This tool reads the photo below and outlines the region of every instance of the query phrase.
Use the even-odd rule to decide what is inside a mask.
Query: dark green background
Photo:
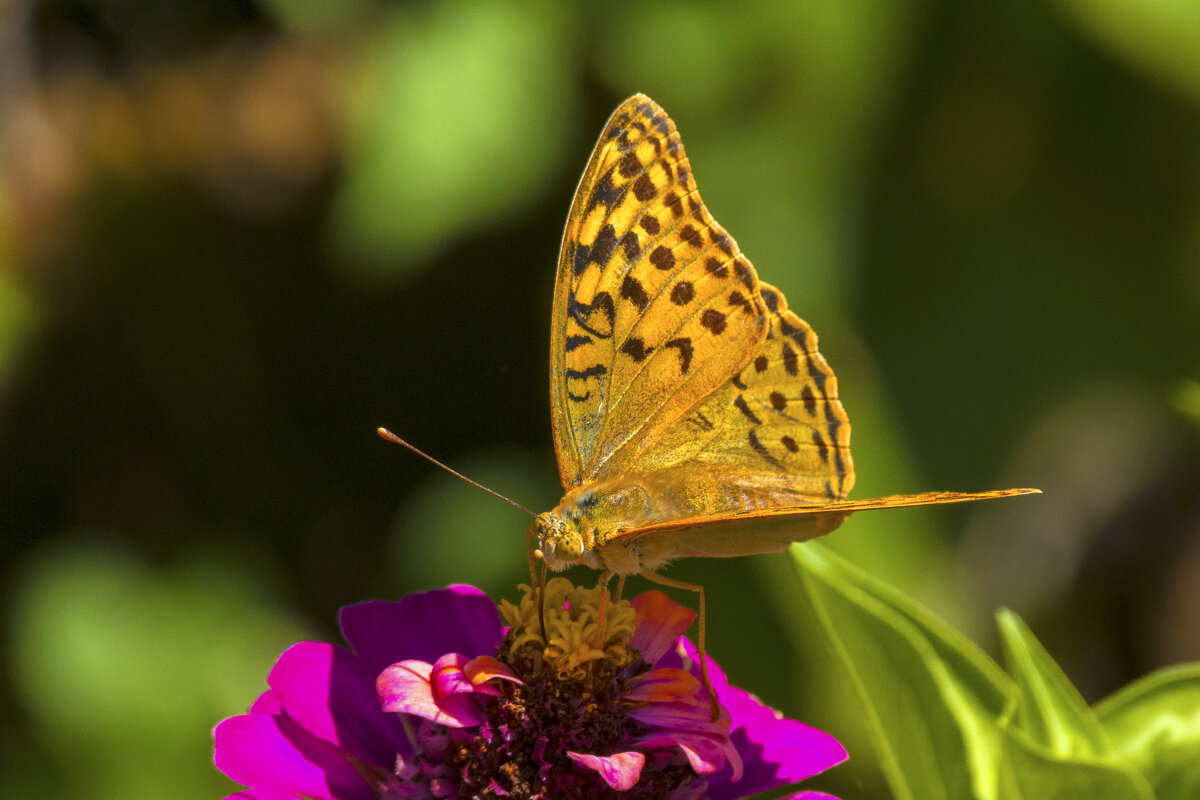
[[[6,621],[0,694],[0,795],[84,798],[208,798],[232,789],[209,767],[211,725],[249,704],[281,648],[302,637],[335,640],[338,606],[464,581],[512,599],[524,579],[524,516],[374,436],[383,424],[471,476],[541,511],[560,497],[550,436],[547,373],[550,302],[559,237],[575,184],[608,112],[632,92],[647,92],[676,119],[709,209],[820,336],[853,424],[859,498],[904,491],[1038,485],[1047,494],[976,507],[859,515],[828,539],[830,545],[915,595],[994,652],[991,611],[1008,604],[1023,616],[1091,702],[1163,663],[1200,658],[1200,53],[1200,12],[1126,2],[975,4],[920,2],[449,4],[62,0],[6,4],[0,107],[0,552]],[[852,761],[811,784],[849,798],[886,797],[858,702],[828,653],[782,557],[678,564],[668,574],[708,586],[710,650],[738,685],[843,739]]]

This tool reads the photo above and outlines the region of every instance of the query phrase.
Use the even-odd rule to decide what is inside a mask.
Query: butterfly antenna
[[[377,433],[382,439],[401,445],[437,466],[466,482],[500,499],[536,519],[538,515],[520,504],[489,488],[467,477],[422,451],[413,445],[384,428],[378,427]]]

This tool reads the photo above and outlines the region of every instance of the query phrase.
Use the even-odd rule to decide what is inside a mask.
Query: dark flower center
[[[567,751],[604,755],[631,749],[630,741],[645,728],[625,715],[620,700],[625,680],[613,675],[590,681],[532,681],[525,686],[506,686],[502,695],[485,701],[487,720],[477,729],[451,731],[443,761],[458,778],[457,798],[511,798],[537,800],[552,798],[662,798],[684,783],[697,778],[685,761],[665,752],[659,764],[650,753],[638,785],[625,793],[611,789],[597,773],[574,764]]]

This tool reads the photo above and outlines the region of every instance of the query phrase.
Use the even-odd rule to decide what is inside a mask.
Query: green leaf
[[[1155,796],[1137,770],[1111,762],[1083,758],[1056,756],[1010,725],[1005,730],[1000,742],[1003,749],[999,774],[999,797],[1003,800],[1081,800],[1154,800]]]
[[[897,591],[848,564],[817,543],[805,543],[790,551],[805,591],[865,701],[872,730],[891,789],[897,798],[929,800],[995,797],[1000,731],[996,723],[1011,706],[1016,690],[1009,679],[968,640]]]
[[[1181,800],[1200,797],[1200,664],[1190,663],[1160,670],[1135,682],[1098,704],[1095,712],[1112,745],[1117,756],[1137,766],[1150,782],[1159,800]]]
[[[1095,714],[1061,669],[1019,617],[1009,609],[1002,609],[996,614],[1008,668],[1021,694],[1012,723],[1055,757],[1088,757],[1103,758],[1111,754],[1111,747]]]

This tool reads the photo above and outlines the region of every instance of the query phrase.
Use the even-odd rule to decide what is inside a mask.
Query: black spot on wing
[[[568,313],[580,327],[594,336],[604,339],[611,338],[615,315],[615,311],[612,297],[606,292],[598,292],[591,304],[581,303],[572,291],[568,300]]]
[[[640,310],[644,310],[649,301],[647,294],[639,281],[631,276],[626,274],[620,292],[621,297],[630,301]]]
[[[816,384],[819,392],[823,394],[827,391],[825,387],[827,376],[824,372],[820,370],[816,363],[816,359],[807,359],[808,363],[808,371],[810,376]],[[827,412],[831,410],[827,408]]]
[[[632,183],[632,188],[635,196],[639,201],[644,202],[651,200],[655,196],[656,190],[653,181],[644,172]]]
[[[680,368],[681,374],[687,374],[689,370],[693,355],[693,346],[690,338],[686,337],[680,337],[666,341],[664,346],[671,347],[677,349],[680,360]]]
[[[718,228],[713,228],[710,233],[710,237],[712,240],[727,257],[733,257],[733,240],[726,232]]]
[[[596,364],[583,370],[568,369],[565,374],[568,382],[577,380],[582,381],[586,381],[591,378],[606,374],[607,368],[600,364]],[[568,385],[567,394],[568,398],[575,402],[585,402],[590,396],[590,389],[581,395],[573,393]]]
[[[572,335],[567,337],[564,347],[565,352],[571,352],[579,347],[592,342],[591,338],[587,336],[577,335]]]
[[[618,169],[622,177],[629,178],[641,171],[642,165],[634,152],[630,151],[625,153],[619,164]]]
[[[632,262],[636,260],[640,254],[641,248],[637,235],[633,231],[629,231],[620,240],[627,262]]]
[[[566,378],[569,380],[585,380],[593,377],[597,377],[607,373],[607,368],[601,364],[596,364],[581,370],[570,369],[566,370]]]
[[[611,173],[606,173],[597,182],[594,187],[586,209],[588,213],[599,204],[611,209],[620,199],[622,189],[613,182]]]
[[[805,408],[810,416],[814,416],[816,412],[816,398],[810,386],[806,384],[801,391],[801,398]]]
[[[748,440],[753,450],[761,456],[777,470],[782,472],[786,471],[784,466],[773,456],[769,452],[757,437],[755,431],[751,430],[748,434]]]
[[[584,272],[591,261],[591,248],[585,244],[577,243],[574,249],[572,264],[573,271],[575,276],[579,276]]]
[[[789,375],[794,376],[798,376],[798,358],[796,353],[786,341],[783,345],[783,359],[785,368]]]
[[[653,349],[645,347],[643,340],[637,337],[629,337],[623,344],[620,351],[630,356],[634,361],[639,363],[645,360]]]
[[[807,352],[809,348],[805,328],[792,326],[787,320],[781,317],[780,320],[780,329],[782,334],[792,339],[803,351]],[[764,293],[764,300],[767,295]]]
[[[743,396],[739,394],[734,403],[735,406],[748,420],[756,425],[760,425],[761,421],[748,406]]]
[[[591,261],[603,266],[608,262],[617,244],[617,239],[613,225],[609,224],[604,227],[597,236],[592,245],[591,250]]]
[[[670,294],[670,298],[673,303],[677,305],[685,305],[691,302],[695,294],[692,283],[685,281],[680,281],[673,286]]]
[[[667,194],[664,198],[664,203],[670,210],[675,217],[681,217],[684,212],[682,199],[677,193],[672,191]]]
[[[701,316],[701,325],[709,330],[715,335],[719,335],[724,332],[726,325],[726,318],[724,314],[714,309],[705,309]]]
[[[734,268],[737,275],[742,282],[748,289],[753,290],[755,286],[754,274],[752,269],[749,264],[743,257],[739,256],[734,263]]]
[[[660,270],[665,271],[672,269],[675,265],[675,258],[673,252],[667,247],[660,245],[653,250],[649,257],[650,263]]]
[[[816,446],[819,455],[823,463],[828,463],[829,449],[828,445],[824,440],[819,431],[814,430],[812,433],[812,443]]]

